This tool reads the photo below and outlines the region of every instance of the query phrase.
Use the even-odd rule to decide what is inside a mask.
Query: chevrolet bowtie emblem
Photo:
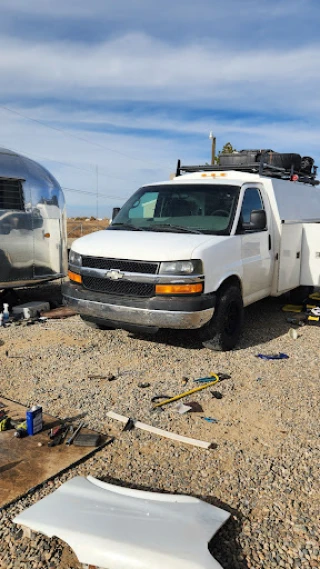
[[[105,273],[105,278],[110,278],[108,279],[115,280],[122,279],[123,277],[123,273],[116,269],[111,269]]]

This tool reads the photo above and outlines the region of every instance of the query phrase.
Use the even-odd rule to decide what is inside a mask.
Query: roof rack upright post
[[[262,176],[263,170],[263,163],[260,159],[259,166],[259,176]]]
[[[178,159],[177,164],[176,173],[176,177],[179,177],[181,174],[180,170],[181,168],[181,161],[182,160]]]

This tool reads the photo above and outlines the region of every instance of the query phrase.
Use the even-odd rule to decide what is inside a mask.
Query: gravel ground
[[[0,569],[78,569],[80,565],[71,551],[63,542],[38,535],[32,540],[22,537],[21,532],[12,522],[13,517],[73,476],[90,474],[105,481],[138,488],[197,496],[229,511],[232,516],[210,543],[212,553],[225,569],[320,568],[319,523],[320,502],[319,465],[320,430],[319,423],[319,328],[315,326],[299,328],[297,341],[288,336],[289,325],[281,308],[282,300],[268,299],[246,309],[246,325],[240,349],[228,353],[215,353],[202,348],[195,334],[162,332],[154,336],[139,336],[123,331],[100,331],[87,328],[78,316],[31,326],[0,329],[0,337],[5,343],[0,349],[0,395],[17,400],[25,406],[40,403],[47,414],[62,417],[86,411],[89,427],[115,436],[114,442],[80,465],[59,476],[0,513]],[[162,393],[173,395],[195,386],[193,380],[212,372],[226,372],[232,377],[212,389],[221,393],[222,399],[213,398],[208,388],[189,398],[202,404],[203,413],[179,415],[173,403],[162,411],[151,411],[150,397]],[[209,451],[183,445],[137,430],[122,433],[122,425],[106,417],[107,410],[112,410],[180,434],[216,443],[218,448]],[[59,299],[59,286],[52,286],[21,293],[21,299]],[[255,357],[258,352],[270,353],[287,352],[289,360],[263,361]],[[118,378],[113,381],[88,379],[89,375],[110,373]],[[26,355],[29,359],[11,359],[5,356],[5,350],[12,354]],[[203,416],[219,419],[215,424],[204,422]],[[149,388],[139,388],[139,382],[150,382]]]

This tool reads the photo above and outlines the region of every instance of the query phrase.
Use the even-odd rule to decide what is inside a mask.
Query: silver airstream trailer
[[[41,165],[23,156],[9,150],[0,148],[0,289],[4,289],[30,285],[59,278],[65,276],[67,271],[67,247],[65,202],[62,190],[55,178]]]

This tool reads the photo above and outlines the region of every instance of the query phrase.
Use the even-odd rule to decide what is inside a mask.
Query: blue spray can
[[[38,406],[34,406],[29,410],[26,413],[27,431],[28,435],[34,435],[42,430],[43,424],[42,411],[42,407],[37,405]]]

